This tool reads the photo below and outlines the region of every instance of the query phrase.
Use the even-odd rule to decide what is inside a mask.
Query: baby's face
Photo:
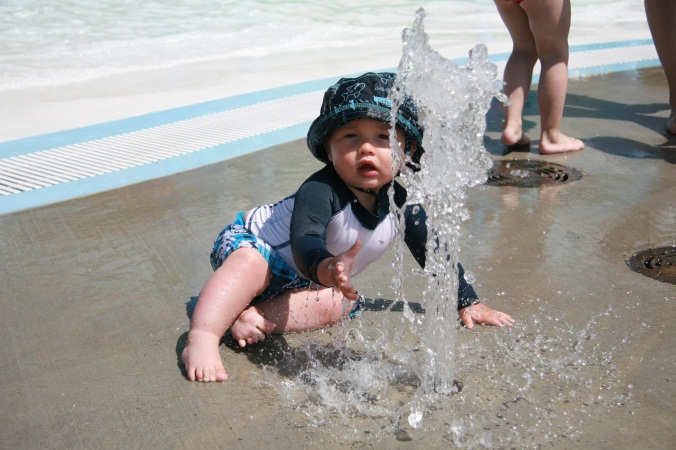
[[[334,131],[329,138],[326,146],[329,160],[331,160],[339,176],[349,185],[365,189],[378,190],[393,179],[392,166],[392,158],[389,137],[390,125],[383,122],[368,118],[362,118],[350,122]],[[401,149],[403,148],[405,137],[403,132],[397,129],[397,135]]]

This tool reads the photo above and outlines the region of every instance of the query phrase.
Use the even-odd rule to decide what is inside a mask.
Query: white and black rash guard
[[[352,276],[357,275],[384,254],[397,233],[395,220],[389,208],[388,186],[382,187],[376,198],[376,212],[372,213],[362,206],[352,192],[329,164],[306,180],[296,192],[277,203],[256,207],[249,214],[245,224],[251,233],[267,242],[301,278],[306,278],[320,285],[316,273],[318,265],[322,260],[349,250],[358,238],[362,242],[362,248],[354,262]],[[421,205],[410,205],[405,208],[404,216],[406,225],[404,240],[412,254],[422,268],[425,264],[425,246],[427,239],[426,214]],[[477,296],[471,285],[465,281],[462,266],[458,263],[459,277],[458,310],[477,302]],[[394,184],[395,192],[394,199],[397,206],[404,205],[407,191],[395,180]]]

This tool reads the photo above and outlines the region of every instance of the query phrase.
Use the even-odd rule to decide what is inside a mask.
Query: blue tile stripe
[[[240,139],[194,152],[87,178],[55,184],[47,187],[0,196],[0,215],[89,195],[215,163],[305,137],[310,121],[290,126],[286,128]],[[76,129],[47,134],[0,143],[0,163],[4,159],[138,131],[216,113],[254,105],[295,95],[324,90],[340,77],[315,80],[226,98]],[[659,66],[659,61],[655,56],[643,59],[587,65],[569,68],[569,77],[574,78],[627,70]],[[651,39],[570,46],[571,57],[577,53],[621,49],[653,45]],[[505,63],[510,53],[490,55],[491,61],[497,64]],[[451,59],[460,66],[466,64],[466,56]],[[392,72],[396,68],[381,69]],[[533,82],[537,82],[536,74]]]

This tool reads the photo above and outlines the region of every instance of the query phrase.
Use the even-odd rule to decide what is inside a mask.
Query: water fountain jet
[[[423,24],[425,12],[421,7],[417,12],[413,27],[403,31],[403,52],[394,86],[389,97],[392,101],[393,118],[407,96],[413,100],[419,112],[419,119],[425,131],[423,145],[425,152],[420,161],[420,171],[410,170],[410,155],[406,157],[397,144],[393,123],[390,140],[393,150],[393,170],[402,168],[400,176],[408,191],[407,205],[420,203],[426,207],[428,234],[425,269],[426,287],[423,293],[423,305],[427,311],[421,331],[415,321],[403,293],[403,248],[404,222],[399,223],[399,239],[395,245],[397,273],[394,280],[395,291],[405,306],[405,317],[423,342],[425,362],[420,372],[421,385],[412,404],[408,422],[413,427],[420,427],[426,406],[433,402],[436,394],[448,395],[457,391],[453,376],[458,283],[458,253],[462,222],[469,217],[465,202],[467,188],[485,182],[492,162],[484,147],[483,138],[486,125],[486,115],[493,97],[503,98],[497,80],[497,67],[488,61],[486,46],[479,44],[470,51],[467,67],[460,67],[430,48]],[[390,204],[396,216],[403,217],[403,213],[392,200]]]

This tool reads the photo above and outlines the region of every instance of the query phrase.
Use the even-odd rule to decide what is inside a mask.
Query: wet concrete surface
[[[463,383],[462,396],[429,413],[421,429],[394,429],[388,420],[330,415],[322,424],[311,421],[301,407],[291,404],[262,379],[271,373],[262,369],[275,345],[300,345],[306,338],[328,338],[339,329],[283,337],[245,352],[222,345],[220,349],[231,379],[223,384],[190,383],[184,379],[178,359],[188,327],[186,303],[197,296],[210,271],[208,256],[213,239],[240,209],[281,199],[318,167],[301,140],[200,169],[81,199],[0,217],[0,349],[2,389],[0,416],[0,448],[320,448],[676,448],[676,395],[675,316],[676,286],[631,271],[625,261],[638,250],[676,244],[676,141],[665,136],[667,86],[659,68],[619,73],[570,82],[563,129],[586,142],[586,150],[573,154],[542,157],[535,152],[504,154],[499,139],[501,108],[497,103],[489,114],[486,148],[497,159],[522,158],[541,159],[583,170],[579,181],[552,187],[534,188],[479,186],[467,192],[470,211],[460,254],[464,265],[476,278],[475,289],[488,305],[510,313],[519,322],[511,330],[483,327],[458,332],[457,378]],[[383,258],[357,280],[368,297],[390,299],[391,259]],[[365,311],[361,320],[368,326],[398,326],[397,311]],[[534,139],[538,135],[537,103],[531,94],[525,125]],[[411,281],[412,302],[423,281]]]

